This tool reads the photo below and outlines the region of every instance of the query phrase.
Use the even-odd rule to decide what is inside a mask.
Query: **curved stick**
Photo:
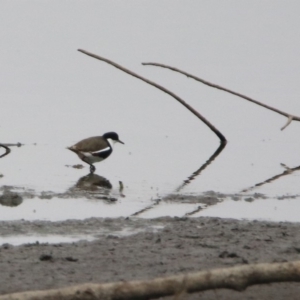
[[[224,135],[198,112],[192,107],[188,104],[182,99],[178,96],[173,93],[162,86],[151,81],[131,71],[112,61],[97,55],[91,53],[81,49],[78,49],[78,51],[92,57],[105,62],[128,74],[141,80],[151,85],[168,94],[174,98],[189,110],[195,115],[211,129],[219,138],[221,142],[222,143],[226,145],[227,141]]]
[[[163,64],[155,63],[142,63],[142,65],[148,66],[146,65],[156,66],[169,69],[176,72],[180,73],[186,76],[202,83],[209,86],[229,93],[242,98],[273,111],[288,118],[288,120],[286,124],[280,129],[283,130],[290,124],[292,120],[296,121],[300,121],[300,117],[290,114],[287,113],[275,108],[260,102],[251,98],[247,96],[223,87],[219,85],[215,84],[212,83],[200,78],[181,70],[180,69],[169,66]]]
[[[229,289],[239,291],[244,291],[247,287],[259,284],[264,284],[280,282],[300,282],[300,261],[293,262],[277,263],[263,263],[238,266],[227,268],[207,270],[183,275],[175,275],[147,280],[131,281],[124,281],[98,284],[94,283],[79,284],[75,286],[46,290],[28,291],[3,295],[0,296],[0,300],[59,300],[79,299],[84,300],[93,299],[128,300],[155,299],[167,296],[177,296],[183,293],[194,293],[208,290],[223,289]]]
[[[0,158],[1,158],[7,155],[11,152],[10,148],[3,144],[0,144],[0,147],[3,147],[5,149],[5,153],[0,156]]]

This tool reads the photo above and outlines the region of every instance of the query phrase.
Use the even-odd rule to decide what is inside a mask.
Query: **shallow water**
[[[86,235],[78,236],[72,236],[52,235],[40,236],[36,235],[32,236],[21,236],[16,236],[0,237],[0,245],[7,244],[13,245],[16,246],[23,244],[46,243],[68,243],[77,242],[81,240],[84,240],[91,241],[95,239]]]
[[[80,1],[73,1],[72,10],[57,0],[37,6],[30,0],[28,6],[14,7],[14,15],[18,21],[12,24],[9,15],[0,19],[0,25],[8,30],[3,37],[4,48],[1,53],[1,143],[23,143],[23,147],[12,147],[12,153],[0,160],[2,188],[6,186],[23,196],[23,201],[15,207],[1,206],[0,220],[47,220],[82,219],[90,217],[128,217],[148,207],[139,217],[152,218],[165,215],[184,216],[198,209],[199,203],[175,203],[164,200],[169,194],[200,196],[213,190],[219,200],[191,216],[206,215],[237,218],[300,221],[296,214],[299,197],[299,169],[259,186],[254,186],[283,173],[286,169],[282,164],[291,169],[300,166],[299,151],[299,122],[294,122],[283,131],[279,130],[287,120],[281,116],[231,95],[205,86],[181,75],[157,68],[140,66],[141,61],[152,60],[169,64],[253,97],[265,103],[300,116],[299,93],[300,60],[298,53],[299,39],[293,38],[300,25],[296,7],[279,4],[271,11],[263,4],[247,4],[247,8],[231,3],[222,11],[216,10],[216,4],[193,4],[193,8],[183,3],[172,4],[173,11],[166,6],[159,8],[170,14],[170,20],[157,12],[155,1],[147,4],[147,9],[136,2],[133,9],[122,4],[117,8],[110,4],[83,7]],[[96,173],[112,185],[112,189],[82,186],[77,182],[87,181],[88,167],[65,148],[88,136],[101,135],[108,131],[116,131],[125,145],[116,145],[113,154],[105,161],[96,165]],[[202,114],[226,136],[228,144],[219,156],[188,184],[182,184],[209,159],[219,146],[218,138],[199,120],[168,95],[103,63],[76,51],[77,47],[82,48],[113,60],[166,87],[180,96]],[[250,197],[255,193],[265,194],[266,200],[256,199],[252,202],[245,202],[244,197]],[[210,11],[215,16],[213,27],[206,17]],[[257,27],[253,26],[253,18],[244,17],[254,11]],[[85,168],[77,169],[71,166],[82,163]],[[120,194],[119,181],[123,183],[124,189]],[[159,30],[153,30],[153,17]],[[119,15],[128,22],[117,22]],[[170,22],[177,18],[183,18],[183,22]],[[232,201],[232,194],[242,200]],[[212,29],[209,35],[204,27]],[[279,21],[288,17],[289,22]],[[8,9],[14,4],[6,3]],[[261,6],[257,16],[257,5]],[[84,25],[78,25],[79,18]],[[218,193],[226,195],[219,198]]]

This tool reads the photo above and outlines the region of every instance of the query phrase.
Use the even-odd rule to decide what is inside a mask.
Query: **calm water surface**
[[[7,28],[2,38],[4,47],[0,51],[1,143],[21,142],[24,146],[12,148],[12,153],[0,160],[1,186],[12,186],[16,192],[29,194],[16,207],[0,206],[0,220],[47,220],[82,219],[90,217],[110,217],[129,216],[163,199],[158,204],[138,216],[148,218],[168,215],[181,216],[197,209],[198,204],[163,201],[169,194],[200,196],[209,191],[224,194],[219,203],[202,209],[192,216],[206,215],[239,218],[300,221],[297,214],[300,198],[298,170],[256,187],[251,188],[300,165],[299,122],[292,123],[286,130],[280,131],[286,120],[281,116],[238,98],[210,88],[178,74],[152,67],[144,67],[139,63],[151,60],[172,65],[216,83],[246,94],[265,103],[300,116],[299,88],[300,66],[298,29],[300,25],[297,13],[298,4],[288,5],[276,1],[272,10],[264,3],[240,5],[238,1],[223,7],[214,2],[190,5],[168,2],[172,10],[165,4],[157,10],[156,2],[148,2],[146,6],[136,3],[133,7],[95,4],[88,8],[74,0],[72,9],[59,1],[39,4],[29,1],[26,5],[20,1],[20,8],[9,2],[5,4],[12,14],[3,15],[0,20],[1,28]],[[89,169],[86,164],[82,170],[69,167],[82,162],[67,147],[84,138],[102,134],[108,131],[116,131],[125,145],[116,145],[113,154],[105,161],[96,165],[96,173],[113,186],[109,191],[92,191],[89,197],[80,192],[79,182],[84,181]],[[228,138],[228,145],[218,157],[187,185],[182,184],[209,159],[219,146],[219,140],[204,124],[168,95],[108,65],[77,52],[79,47],[113,60],[164,86],[180,96],[213,123]],[[265,199],[256,199],[252,202],[245,201],[255,193],[265,194]],[[120,196],[119,180],[125,186]],[[231,200],[234,193],[239,201]]]

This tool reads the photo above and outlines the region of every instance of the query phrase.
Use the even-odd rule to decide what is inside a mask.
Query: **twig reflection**
[[[185,180],[183,182],[175,191],[163,197],[164,198],[159,198],[154,200],[153,203],[138,211],[131,215],[132,216],[137,216],[157,206],[163,201],[169,199],[170,195],[171,195],[175,192],[175,193],[180,191],[189,184],[193,180],[216,159],[218,155],[222,152],[226,145],[226,143],[221,143],[220,145],[210,158],[208,159],[206,163],[201,166],[198,170],[194,172]],[[203,208],[199,206],[196,210],[186,214],[184,215],[191,215],[197,212]]]
[[[162,199],[160,198],[156,199],[155,199],[153,203],[150,205],[130,215],[131,217],[133,216],[137,216],[151,209],[160,204]]]
[[[244,189],[240,192],[247,192],[252,190],[260,186],[264,185],[268,183],[270,183],[284,176],[290,175],[291,174],[296,171],[300,170],[300,166],[299,166],[292,168],[288,168],[286,165],[282,164],[280,165],[287,169],[283,172],[268,179],[264,181],[260,182],[249,188]]]
[[[221,143],[220,145],[210,158],[197,170],[194,172],[185,180],[183,182],[175,191],[175,192],[179,192],[193,180],[205,169],[212,163],[223,150],[226,146],[226,143]]]

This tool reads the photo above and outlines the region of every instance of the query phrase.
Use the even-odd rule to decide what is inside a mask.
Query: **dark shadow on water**
[[[112,185],[109,180],[102,176],[95,174],[89,174],[80,178],[79,178],[75,185],[71,187],[64,192],[60,193],[56,193],[51,191],[43,191],[37,194],[35,190],[14,186],[4,186],[0,187],[0,191],[4,191],[0,197],[0,205],[14,207],[18,206],[23,203],[23,199],[31,199],[36,197],[42,200],[49,200],[55,197],[62,199],[73,199],[84,198],[88,200],[100,200],[104,201],[109,204],[116,203],[118,194],[111,195],[112,189]],[[125,197],[125,195],[120,190],[120,197]]]
[[[300,170],[300,166],[294,167],[295,168],[290,168],[283,164],[280,165],[286,169],[284,172],[283,172],[279,174],[265,180],[256,184],[253,186],[242,190],[241,192],[247,192],[252,190],[265,184],[270,183],[284,176],[290,175],[294,172]]]
[[[13,192],[12,192],[9,190],[4,190],[3,194],[0,197],[0,204],[4,206],[15,207],[20,205],[23,201],[23,200],[22,196],[17,193]]]

